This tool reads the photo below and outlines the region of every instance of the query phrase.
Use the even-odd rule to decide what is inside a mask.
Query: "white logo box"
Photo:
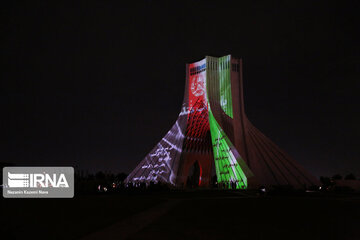
[[[74,171],[73,167],[3,167],[3,197],[8,198],[72,198],[74,195]]]

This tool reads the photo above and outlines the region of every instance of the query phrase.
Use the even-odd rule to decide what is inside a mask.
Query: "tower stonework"
[[[317,179],[310,174],[250,123],[245,113],[244,106],[242,68],[242,60],[229,55],[218,58],[206,56],[203,60],[186,65],[186,78],[184,99],[179,117],[168,133],[164,137],[128,176],[125,182],[144,182],[148,184],[152,182],[163,182],[179,187],[188,186],[190,177],[199,186],[209,186],[211,181],[212,168],[215,168],[217,181],[220,186],[227,188],[235,187],[239,189],[255,188],[261,185],[265,186],[288,185],[298,188],[302,188],[320,184]],[[190,176],[195,165],[199,172]]]

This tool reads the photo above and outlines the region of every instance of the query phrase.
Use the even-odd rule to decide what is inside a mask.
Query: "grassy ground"
[[[1,239],[26,239],[31,235],[35,234],[36,238],[30,239],[77,239],[82,236],[98,230],[132,215],[145,210],[150,207],[161,203],[162,199],[149,197],[114,195],[93,195],[91,196],[80,196],[73,199],[2,199],[1,203],[2,207],[1,220],[1,224],[2,236],[6,235],[9,237]]]
[[[290,239],[345,239],[360,239],[360,197],[355,195],[323,195],[315,194],[259,197],[252,193],[242,192],[198,191],[194,192],[166,193],[80,196],[73,199],[2,199],[1,230],[10,237],[2,239],[23,239],[35,234],[36,239],[77,239],[95,232],[108,231],[107,227],[119,222],[126,221],[139,213],[150,214],[152,209],[170,201],[177,201],[176,205],[168,210],[162,215],[129,236],[129,239]],[[127,231],[119,228],[114,231]],[[135,225],[137,220],[131,218]]]
[[[360,239],[360,213],[359,209],[360,201],[350,202],[337,199],[322,199],[291,197],[270,197],[272,198],[216,199],[201,199],[185,200],[178,207],[173,209],[166,215],[149,225],[141,231],[131,237],[130,239],[147,239],[150,235],[157,239],[303,239]]]

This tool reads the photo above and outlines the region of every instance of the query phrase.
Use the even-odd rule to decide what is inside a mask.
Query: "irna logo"
[[[12,188],[22,188],[26,187],[35,188],[40,187],[44,188],[51,187],[57,188],[62,187],[68,188],[70,186],[69,185],[66,178],[64,174],[56,174],[38,173],[32,174],[12,173],[8,172],[8,186]]]
[[[72,198],[74,195],[74,167],[3,167],[3,197],[8,198]]]

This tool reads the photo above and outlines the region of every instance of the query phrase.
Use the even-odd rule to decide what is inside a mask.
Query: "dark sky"
[[[246,113],[253,124],[316,176],[353,173],[360,177],[360,108],[360,72],[359,3],[355,1],[333,3],[326,1],[317,3],[300,1],[275,2],[271,1],[241,4],[227,1],[179,1],[175,3],[144,1],[133,5],[112,1],[84,2],[80,4],[51,3],[30,1],[27,5],[13,2],[1,7],[1,56],[2,60],[1,81],[1,141],[0,162],[8,162],[20,165],[69,165],[92,171],[103,170],[130,172],[166,133],[177,119],[183,98],[185,78],[185,64],[202,59],[207,55],[220,56],[230,54],[243,58]]]

